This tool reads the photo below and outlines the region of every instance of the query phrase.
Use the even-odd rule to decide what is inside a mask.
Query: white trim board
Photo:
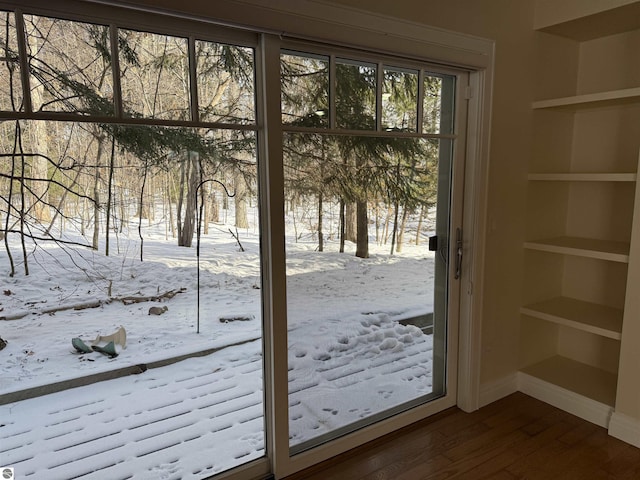
[[[517,379],[518,391],[568,412],[590,422],[605,428],[608,428],[613,411],[613,407],[587,398],[579,394],[542,380],[522,372],[518,372]]]
[[[611,417],[608,430],[609,435],[632,445],[636,447],[640,448],[640,420],[628,416],[617,412],[614,412]]]
[[[518,374],[514,373],[496,381],[484,384],[481,384],[479,396],[479,406],[481,408],[492,403],[510,395],[518,391]]]
[[[607,429],[609,435],[633,446],[640,448],[640,420],[636,419],[615,411],[613,407],[588,398],[576,393],[522,372],[518,372],[489,383],[483,384],[480,389],[480,408],[516,392],[521,392],[592,423]]]

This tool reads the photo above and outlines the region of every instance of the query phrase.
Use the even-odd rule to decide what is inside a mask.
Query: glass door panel
[[[289,445],[294,454],[447,394],[446,366],[448,321],[447,316],[451,190],[452,179],[454,76],[435,75],[417,69],[393,67],[361,61],[288,52],[281,55],[284,165],[288,337]],[[287,122],[293,111],[298,119],[322,117],[323,122]]]
[[[262,276],[259,211],[254,49],[188,38],[26,14],[4,12],[2,77],[8,84],[0,88],[0,231],[6,253],[0,256],[3,286],[2,316],[14,319],[2,327],[8,361],[0,385],[0,456],[22,478],[177,478],[202,479],[266,457],[263,367]]]
[[[345,137],[291,133],[285,136],[287,294],[288,300],[290,444],[295,452],[356,429],[392,414],[441,396],[445,393],[447,248],[430,251],[428,238],[436,235],[443,246],[447,243],[450,163],[442,152],[451,150],[441,146],[451,140],[394,140],[397,151],[359,168],[340,154]],[[377,171],[386,168],[388,175],[375,181],[413,191],[413,200],[371,194],[364,212],[343,197],[347,182],[354,188],[365,188],[370,181],[363,169]],[[368,258],[357,257],[357,227],[367,225]],[[352,137],[348,142],[387,143],[386,138]]]

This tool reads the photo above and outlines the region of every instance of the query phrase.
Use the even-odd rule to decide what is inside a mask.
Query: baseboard
[[[608,429],[613,411],[613,407],[588,398],[576,393],[526,374],[522,372],[518,372],[517,377],[517,382],[518,390],[532,397],[554,406],[590,422]]]
[[[614,411],[610,421],[608,431],[610,435],[634,446],[640,448],[640,422],[639,420]]]
[[[479,406],[482,407],[501,399],[518,391],[517,374],[513,374],[493,382],[487,384],[483,384],[480,388]]]

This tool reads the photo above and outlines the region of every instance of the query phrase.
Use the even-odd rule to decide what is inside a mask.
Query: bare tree
[[[202,180],[198,153],[190,151],[181,166],[180,198],[178,214],[178,245],[188,247],[192,246],[196,223],[196,212],[197,192],[198,186]],[[184,205],[184,212],[182,208]]]

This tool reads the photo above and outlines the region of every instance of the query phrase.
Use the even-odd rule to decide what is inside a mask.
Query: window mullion
[[[199,104],[197,83],[196,60],[196,47],[195,49],[196,40],[194,36],[190,36],[188,40],[188,58],[190,82],[190,97],[191,119],[195,122],[199,122]]]
[[[288,351],[286,283],[286,272],[284,206],[284,185],[281,104],[280,40],[277,36],[264,34],[261,43],[260,53],[257,57],[259,61],[257,99],[259,125],[259,178],[261,218],[261,240],[262,256],[264,352],[266,429],[267,453],[271,461],[272,467],[279,477],[288,473],[289,463]]]
[[[119,119],[123,118],[123,110],[120,74],[119,52],[118,37],[118,27],[114,24],[109,24],[111,52],[111,64],[113,84],[113,104],[115,117]]]
[[[21,80],[23,92],[24,111],[27,113],[33,113],[33,107],[31,99],[30,76],[30,72],[27,57],[27,41],[24,20],[22,11],[19,8],[14,11],[15,17],[17,39],[20,69],[21,73]]]
[[[419,134],[423,132],[424,110],[424,70],[420,68],[418,75],[418,85],[417,106],[417,121],[416,130]]]
[[[337,80],[336,75],[336,55],[330,55],[329,68],[329,125],[330,129],[335,129],[337,124],[336,117],[336,84]]]
[[[384,71],[382,63],[378,63],[376,70],[376,109],[376,125],[375,130],[378,132],[382,131],[382,99],[384,76]]]

